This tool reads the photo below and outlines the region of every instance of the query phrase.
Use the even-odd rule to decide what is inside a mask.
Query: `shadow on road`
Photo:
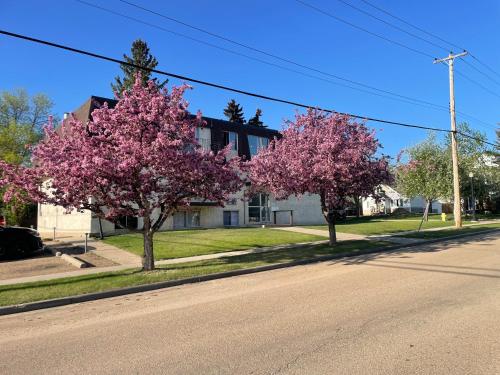
[[[500,239],[500,232],[495,232],[464,238],[456,239],[430,244],[421,244],[413,247],[371,254],[367,254],[331,262],[331,264],[357,265],[364,264],[375,267],[393,268],[420,271],[453,274],[469,276],[493,278],[500,278],[500,268],[481,268],[464,266],[444,265],[406,261],[400,259],[412,259],[412,254],[419,253],[427,253],[447,251],[456,247],[469,244],[475,248],[469,251],[483,251],[476,248],[479,247],[489,247],[489,250],[493,250],[491,242]],[[474,272],[476,271],[485,271],[484,273]]]

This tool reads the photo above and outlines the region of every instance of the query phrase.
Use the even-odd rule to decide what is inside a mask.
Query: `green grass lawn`
[[[421,218],[421,216],[410,216],[401,218],[391,217],[371,217],[351,218],[347,219],[347,221],[337,223],[336,228],[337,232],[365,235],[379,235],[391,233],[396,233],[406,231],[418,230]],[[448,215],[448,220],[444,222],[441,220],[440,215],[431,215],[428,221],[423,223],[422,230],[426,229],[446,227],[452,227],[454,224],[453,219],[453,215]],[[329,230],[325,224],[320,226],[307,226],[307,228],[319,229],[324,230]],[[468,218],[464,218],[464,224],[471,219]]]
[[[156,260],[184,257],[217,253],[229,251],[270,246],[276,245],[325,240],[326,237],[284,231],[267,228],[249,228],[227,229],[207,229],[176,231],[157,232],[154,237],[154,252]],[[141,234],[133,233],[106,238],[104,242],[139,255],[143,253],[143,239]]]
[[[367,221],[351,221],[336,223],[336,232],[365,235],[378,235],[406,231],[417,230],[419,226],[420,222],[418,219],[386,219],[380,218],[378,219],[374,219]],[[431,228],[452,226],[454,222],[448,221],[444,222],[437,220],[429,220],[428,222],[424,222],[421,229],[427,229]],[[321,226],[308,226],[308,228],[327,230],[329,229],[325,224]]]
[[[145,272],[135,269],[59,279],[47,281],[19,284],[7,286],[0,286],[0,306],[4,306],[84,294],[130,286],[148,284],[156,282],[186,278],[233,270],[252,268],[260,266],[289,262],[313,258],[326,255],[348,252],[352,252],[390,245],[384,242],[364,241],[345,241],[332,248],[324,244],[304,246],[300,248],[229,257],[223,257],[217,259],[164,266],[153,271]]]
[[[432,231],[400,235],[401,237],[414,238],[431,239],[438,238],[442,238],[459,234],[466,233],[471,233],[480,232],[491,229],[498,228],[500,229],[500,223],[498,224],[490,224],[478,225],[463,227],[459,229],[453,228],[436,231]]]

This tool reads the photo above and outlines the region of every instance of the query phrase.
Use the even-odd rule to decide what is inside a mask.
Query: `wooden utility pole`
[[[451,51],[447,58],[435,59],[433,63],[446,63],[449,68],[450,96],[450,112],[451,122],[452,152],[453,174],[454,205],[454,211],[455,227],[458,228],[462,227],[461,210],[460,184],[459,181],[458,156],[457,146],[456,131],[455,99],[454,98],[454,59],[460,57],[467,55],[466,51],[454,55]]]

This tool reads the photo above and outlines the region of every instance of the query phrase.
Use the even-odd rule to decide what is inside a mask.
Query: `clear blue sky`
[[[141,38],[147,41],[158,60],[160,69],[261,93],[341,111],[444,128],[450,128],[448,113],[375,96],[322,81],[302,76],[203,45],[87,6],[72,0],[22,1],[2,0],[0,7],[0,28],[116,57],[128,52],[133,39]],[[432,60],[352,28],[291,0],[273,1],[216,1],[186,0],[179,2],[140,0],[131,0],[154,10],[258,48],[324,71],[386,90],[447,106],[449,98],[447,67],[432,64]],[[0,35],[0,91],[24,86],[30,93],[44,92],[54,100],[56,114],[74,110],[91,95],[112,96],[110,83],[121,70],[114,64],[6,37]],[[443,38],[466,48],[500,73],[500,47],[498,41],[498,27],[500,19],[500,2],[493,0],[474,1],[434,0],[413,1],[369,0],[373,3]],[[272,128],[281,129],[283,119],[292,117],[296,111],[293,107],[255,99],[197,85],[188,94],[191,111],[201,110],[204,115],[220,118],[228,100],[234,98],[242,104],[248,119],[258,107],[262,108],[265,122]],[[455,81],[457,109],[472,115],[492,125],[469,121],[473,127],[486,132],[490,141],[494,141],[494,126],[500,119],[499,98],[458,76]],[[312,4],[358,25],[434,56],[445,56],[446,52],[397,31],[335,0],[306,0]],[[116,0],[109,0],[101,5],[174,31],[275,63],[282,63],[213,38],[167,20],[135,9]],[[402,148],[417,142],[427,136],[424,131],[368,123],[376,129],[386,153],[394,155]],[[458,70],[500,95],[500,86],[470,68],[461,61],[457,61]],[[390,22],[397,22],[358,0],[345,0]],[[477,65],[484,71],[500,82],[500,77]],[[397,24],[413,32],[418,33],[402,24]]]

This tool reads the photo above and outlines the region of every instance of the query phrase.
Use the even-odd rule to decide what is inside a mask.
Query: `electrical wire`
[[[380,97],[392,100],[397,100],[405,103],[422,106],[428,108],[443,110],[447,110],[446,106],[441,105],[384,90],[340,77],[326,73],[321,73],[333,77],[336,79],[349,82],[372,90],[394,96],[389,96],[380,94],[359,88],[307,73],[282,65],[271,62],[265,60],[223,47],[183,34],[143,20],[133,17],[124,14],[83,0],[75,0],[83,4],[112,14],[142,24],[152,27],[179,37],[183,38],[220,50],[242,57],[297,74],[339,86],[348,88]]]
[[[362,2],[375,9],[421,32],[425,34],[441,41],[449,45],[465,51],[466,49],[460,46],[441,37],[411,23],[376,5],[375,5],[367,0],[361,0]],[[469,54],[476,62],[484,67],[499,77],[500,77],[500,74],[488,65],[469,52]],[[500,83],[487,74],[482,71],[463,59],[465,63],[483,75],[484,75],[494,82],[500,85]],[[476,84],[482,87],[483,86],[477,83]],[[487,88],[486,91],[491,93]],[[492,95],[499,96],[494,94]],[[342,1],[344,0],[337,0]]]
[[[36,38],[3,30],[0,29],[0,34],[11,37],[28,41],[87,56],[132,67],[138,69],[178,79],[211,87],[266,100],[308,109],[313,108],[323,112],[348,116],[363,120],[392,125],[440,132],[460,134],[471,139],[477,140],[489,145],[497,146],[494,144],[458,131],[453,131],[445,129],[414,124],[405,123],[349,113],[323,108],[289,100],[251,92],[223,85],[168,72],[162,70],[149,68],[100,54]]]
[[[386,94],[395,96],[400,98],[446,109],[448,107],[437,104],[382,89],[337,75],[297,62],[246,44],[237,41],[190,24],[175,18],[169,16],[144,7],[126,0],[120,0],[118,1],[144,11],[158,16],[211,36],[230,43],[267,56],[296,66],[305,69],[333,78],[369,89]],[[117,14],[116,12],[88,2],[83,0],[74,0],[83,4]],[[143,23],[143,21],[137,21]]]
[[[373,14],[358,7],[345,0],[337,0],[345,5],[350,7],[355,10],[381,22],[391,27],[412,37],[418,39],[427,43],[433,46],[443,50],[448,51],[448,48],[444,47],[441,45],[433,42],[427,39],[406,30]]]
[[[477,68],[477,67],[472,64],[465,59],[463,58],[460,59],[468,66],[472,69],[478,72],[486,77],[493,82],[498,85],[500,85],[500,82],[491,77],[490,75]]]
[[[302,0],[294,0],[297,2],[307,7],[316,11],[317,12],[336,20],[366,33],[393,44],[411,51],[418,54],[434,59],[435,57],[421,50],[416,49],[405,44],[394,40],[373,32],[360,26],[359,26],[320,8],[313,5]]]
[[[454,70],[456,74],[462,77],[468,81],[476,85],[481,88],[485,91],[498,98],[500,98],[500,95],[486,87],[480,83],[469,77],[460,71],[455,68]]]
[[[389,12],[378,6],[373,4],[366,0],[361,0],[362,2],[379,11],[407,25],[412,27],[421,32],[426,34],[447,44],[455,47],[459,49],[460,50],[465,50],[465,48],[458,46],[458,45],[448,41],[434,34],[429,32],[424,29],[413,24]]]
[[[499,73],[492,68],[490,66],[483,62],[473,55],[469,53],[469,54],[476,62],[480,64],[486,68],[491,72],[495,74],[499,77],[500,77],[500,73]]]
[[[132,2],[127,0],[118,0],[121,2],[141,10],[168,20],[227,42],[287,63],[340,80],[379,92],[385,94],[392,95],[403,100],[399,101],[406,103],[443,111],[449,112],[449,107],[434,103],[385,90],[336,75],[297,62],[240,42],[172,17],[163,13],[158,12]],[[259,59],[203,41],[170,30],[166,30],[160,26],[130,17],[117,12],[83,0],[74,0],[80,3],[92,7],[123,17],[134,20],[134,21],[172,33],[178,36],[184,37],[209,46],[256,61],[319,80],[356,90],[373,95],[393,100],[397,99],[390,97],[378,94],[350,86],[324,79],[320,77],[307,74],[281,65],[275,64]],[[464,116],[489,126],[496,126],[483,121],[472,115],[462,112],[456,111]]]

